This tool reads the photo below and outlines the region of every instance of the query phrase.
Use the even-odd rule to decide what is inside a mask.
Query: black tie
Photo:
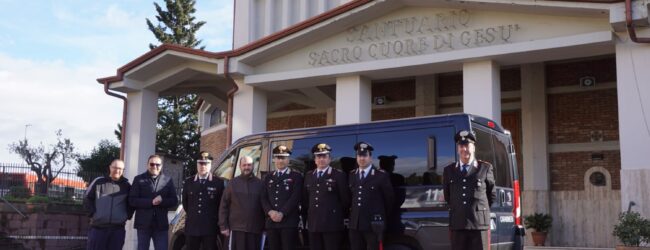
[[[323,171],[318,171],[318,178],[320,179],[323,175]]]
[[[461,171],[461,172],[463,175],[467,175],[468,169],[467,170],[468,166],[469,165],[463,165]]]
[[[360,180],[363,180],[365,177],[365,170],[363,170],[359,173],[362,174],[360,176]]]
[[[203,184],[205,183],[205,179],[200,179],[200,184],[204,185]]]

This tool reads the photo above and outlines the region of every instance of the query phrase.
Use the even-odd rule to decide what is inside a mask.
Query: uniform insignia
[[[321,143],[317,145],[317,148],[320,150],[322,150],[326,148],[326,144],[322,143]]]
[[[217,189],[213,187],[207,187],[207,190],[210,191],[214,191]]]
[[[271,179],[270,181],[269,179],[269,183],[273,183],[275,182]]]

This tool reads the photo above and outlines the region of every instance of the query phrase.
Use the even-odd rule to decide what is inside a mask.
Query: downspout
[[[631,0],[626,0],[625,4],[626,20],[626,24],[629,35],[631,40],[636,43],[650,43],[650,38],[638,38],[636,33],[635,26],[633,22]]]
[[[238,87],[236,83],[230,75],[229,70],[229,57],[227,54],[224,58],[224,75],[226,79],[232,83],[232,89],[228,91],[227,96],[228,100],[227,121],[227,130],[226,147],[230,146],[232,142],[232,130],[233,125],[232,122],[233,116],[234,94],[238,91]]]
[[[126,122],[127,112],[127,106],[128,102],[127,98],[123,96],[110,91],[109,88],[108,84],[109,85],[108,81],[103,81],[104,87],[104,92],[109,95],[123,100],[123,105],[122,124],[122,128],[120,142],[120,154],[119,158],[120,160],[124,160],[126,130],[127,126]]]

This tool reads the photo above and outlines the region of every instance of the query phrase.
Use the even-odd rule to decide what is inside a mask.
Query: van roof
[[[428,125],[432,123],[436,123],[457,125],[457,129],[467,129],[471,128],[471,121],[477,123],[501,133],[506,133],[503,127],[499,124],[487,118],[475,115],[463,113],[457,113],[453,114],[448,114],[417,117],[378,121],[364,123],[341,125],[333,125],[317,127],[291,129],[287,130],[268,131],[249,135],[241,138],[234,142],[233,145],[243,141],[260,138],[265,138],[273,136],[278,137],[290,136],[306,134],[318,134],[331,132],[348,131],[361,131],[365,130],[407,126]]]

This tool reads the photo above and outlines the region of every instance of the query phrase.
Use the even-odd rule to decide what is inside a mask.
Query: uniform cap
[[[273,156],[283,156],[287,157],[291,155],[292,152],[287,147],[283,145],[279,145],[274,148],[272,152]]]
[[[312,147],[312,153],[315,155],[323,154],[327,154],[331,153],[332,150],[330,146],[324,143],[320,143],[315,145]]]
[[[197,163],[211,163],[213,159],[213,158],[210,154],[210,153],[206,151],[202,151],[197,159]]]
[[[354,145],[354,149],[358,155],[359,154],[360,154],[364,155],[368,153],[373,151],[374,149],[369,143],[363,142],[358,142],[358,143]]]
[[[470,143],[475,143],[476,141],[475,133],[472,131],[464,130],[460,130],[455,136],[455,140],[456,144],[460,144],[462,145]]]

